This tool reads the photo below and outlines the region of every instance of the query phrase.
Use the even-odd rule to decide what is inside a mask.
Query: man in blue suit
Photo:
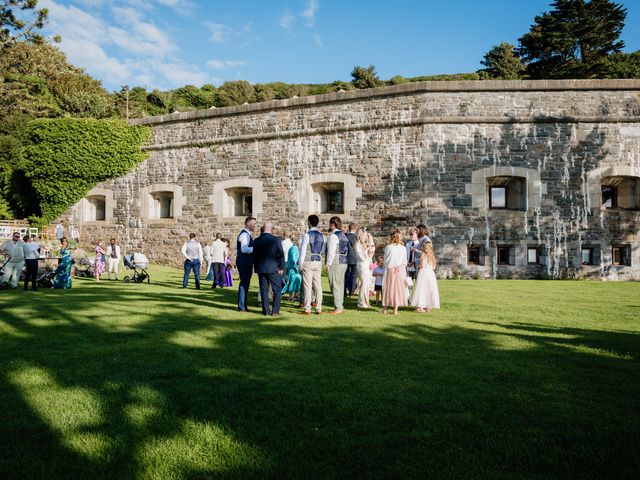
[[[238,291],[238,311],[248,312],[247,304],[247,300],[249,288],[253,271],[253,248],[254,240],[251,234],[255,228],[256,220],[254,217],[247,217],[245,220],[245,227],[240,233],[237,238],[237,244],[236,248],[237,254],[236,264],[240,279]]]
[[[263,227],[264,231],[253,243],[253,252],[255,271],[258,274],[260,290],[262,309],[264,315],[278,316],[279,315],[283,284],[282,281],[282,274],[285,266],[284,253],[281,239],[272,234],[273,226],[272,222],[266,222]],[[273,305],[270,311],[269,298],[269,285],[273,291]]]

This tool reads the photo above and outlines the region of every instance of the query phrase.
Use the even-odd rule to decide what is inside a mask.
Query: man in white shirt
[[[64,236],[65,238],[64,229],[64,225],[62,220],[61,219],[59,223],[56,227],[56,237],[59,242]]]
[[[316,314],[322,314],[322,308],[323,294],[321,281],[322,263],[322,257],[326,252],[326,241],[324,237],[317,227],[319,223],[319,217],[316,215],[309,215],[308,220],[309,231],[303,235],[302,242],[301,241],[299,263],[301,272],[303,279],[304,303],[303,315],[310,315],[312,299],[315,295],[316,303]]]
[[[256,220],[254,217],[246,217],[244,224],[244,228],[237,237],[236,248],[237,257],[236,264],[240,279],[238,293],[238,311],[249,312],[247,305],[247,299],[251,278],[253,271],[253,244],[254,240],[252,234],[255,228]]]
[[[184,243],[181,251],[184,258],[185,258],[184,265],[183,288],[187,288],[189,278],[191,270],[193,270],[195,281],[196,289],[200,289],[200,272],[203,259],[203,252],[201,244],[196,239],[196,233],[190,233],[189,240]]]
[[[346,235],[342,230],[342,221],[338,216],[330,217],[329,224],[331,234],[327,240],[326,261],[329,284],[333,294],[334,302],[334,309],[329,313],[334,314],[339,314],[343,312],[345,276],[348,264],[348,258],[349,240]]]
[[[224,278],[226,247],[227,249],[226,243],[222,241],[220,233],[216,234],[216,238],[211,247],[211,259],[213,271],[213,283],[211,288],[214,289],[218,286],[222,288]]]
[[[107,248],[106,252],[106,256],[108,260],[108,279],[111,280],[111,273],[114,272],[116,282],[118,279],[118,269],[121,258],[121,251],[120,246],[116,244],[116,238],[110,238],[110,244]]]
[[[38,260],[40,256],[40,251],[41,247],[40,243],[34,241],[29,235],[25,235],[23,238],[24,245],[23,250],[26,268],[24,283],[24,291],[28,290],[28,285],[31,281],[33,291],[37,291],[37,282]]]
[[[6,241],[3,246],[3,252],[9,254],[11,258],[4,268],[4,274],[2,278],[2,282],[10,283],[12,288],[17,288],[18,284],[18,281],[25,263],[24,260],[24,243],[20,238],[20,233],[15,231],[12,235],[12,239]]]

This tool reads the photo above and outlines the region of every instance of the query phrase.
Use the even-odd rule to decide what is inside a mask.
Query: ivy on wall
[[[45,224],[52,221],[85,196],[94,186],[103,181],[122,175],[147,158],[148,154],[139,148],[148,141],[150,134],[150,127],[130,125],[123,120],[104,120],[73,118],[60,118],[58,119],[40,119],[29,122],[19,164],[25,178],[30,183],[32,193],[36,198],[40,208],[39,214],[31,218],[34,223]]]

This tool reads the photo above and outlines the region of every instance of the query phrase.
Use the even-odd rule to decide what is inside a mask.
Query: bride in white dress
[[[431,242],[425,242],[422,247],[422,253],[420,263],[418,266],[418,272],[410,305],[416,307],[416,312],[428,312],[432,309],[440,309],[439,291],[434,270],[436,266],[436,261]]]
[[[369,252],[367,243],[368,237],[366,231],[361,231],[358,235],[358,241],[356,244],[356,250],[358,258],[357,270],[360,281],[360,288],[358,300],[358,308],[362,308],[366,309],[370,308],[369,300],[371,288],[372,273],[370,269],[371,259]]]

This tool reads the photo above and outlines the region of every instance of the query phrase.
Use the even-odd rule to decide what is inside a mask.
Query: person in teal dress
[[[292,301],[296,298],[301,291],[301,283],[302,278],[299,269],[298,263],[300,255],[299,248],[294,244],[288,251],[287,261],[285,266],[286,270],[286,282],[282,291],[283,295],[289,292],[289,300]]]
[[[53,288],[60,289],[70,289],[72,285],[71,278],[72,280],[71,269],[74,262],[71,253],[67,240],[64,236],[61,240],[60,260],[57,268],[55,272],[56,274],[53,285]]]

